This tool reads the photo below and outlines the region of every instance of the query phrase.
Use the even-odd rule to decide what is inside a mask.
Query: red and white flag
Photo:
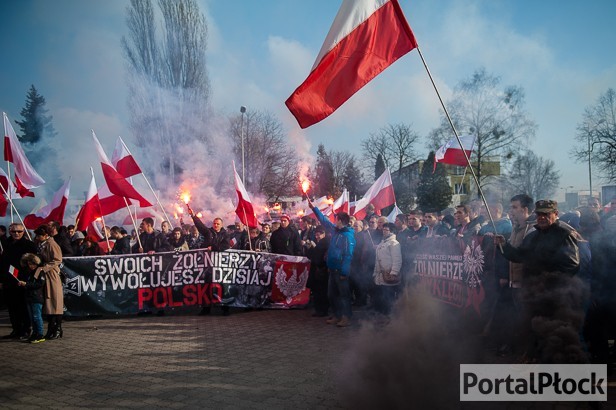
[[[98,221],[96,220],[90,223],[86,229],[86,237],[93,239],[98,242],[103,240],[104,236],[100,229],[98,225]]]
[[[105,216],[115,212],[121,209],[126,208],[127,205],[131,205],[132,203],[130,199],[115,195],[111,192],[106,184],[102,184],[98,189],[98,194],[102,215]]]
[[[13,199],[16,195],[16,189],[14,185],[2,168],[0,168],[0,184],[3,189],[0,195],[0,216],[6,216],[7,209],[9,204],[8,197],[5,195],[9,195]]]
[[[331,114],[355,93],[399,58],[418,46],[413,33],[405,18],[397,0],[344,0],[308,77],[286,101],[286,105],[297,120],[301,128],[306,128],[322,120]]]
[[[235,187],[238,198],[237,206],[235,211],[240,221],[245,225],[251,228],[256,228],[259,223],[249,196],[236,170],[234,161],[233,163],[233,167],[235,178]]]
[[[94,221],[103,216],[94,176],[93,174],[91,180],[89,187],[86,200],[79,212],[77,216],[77,230],[82,231],[86,230],[89,224]]]
[[[34,213],[27,215],[24,219],[24,224],[27,229],[37,229],[41,224],[46,224],[51,221],[56,221],[62,225],[66,206],[69,197],[70,187],[70,178],[65,183],[54,195],[51,202]]]
[[[391,176],[389,169],[386,169],[384,173],[377,179],[360,200],[357,201],[354,216],[358,219],[364,219],[366,216],[366,208],[368,204],[374,204],[375,210],[379,211],[382,209],[395,203],[395,196]]]
[[[334,202],[332,198],[325,196],[316,199],[312,201],[313,206],[319,209],[324,216],[330,218],[332,211],[332,206]],[[301,208],[305,209],[305,215],[313,219],[317,220],[316,216],[312,210],[313,209],[309,207],[306,200],[306,205],[301,207]]]
[[[19,280],[18,278],[19,270],[12,265],[9,265],[8,271],[10,275],[14,277],[14,278]]]
[[[349,194],[345,187],[340,197],[333,202],[331,215],[329,215],[329,219],[333,222],[335,222],[336,214],[343,212],[349,213]]]
[[[387,217],[388,222],[391,223],[395,223],[395,222],[397,215],[402,214],[404,213],[396,206],[398,205],[394,205],[394,208]]]
[[[92,130],[92,134],[97,152],[100,160],[103,173],[106,182],[111,193],[123,197],[131,198],[136,200],[139,202],[141,207],[148,207],[153,205],[139,193],[114,167],[109,160],[95,134]]]
[[[128,149],[121,137],[118,137],[115,147],[111,160],[112,164],[115,168],[119,174],[126,178],[143,173],[133,156]]]
[[[4,160],[13,163],[14,167],[14,172],[21,182],[22,185],[28,190],[43,185],[45,182],[43,178],[36,172],[27,158],[11,124],[6,113],[3,113],[5,135],[4,142]]]
[[[23,184],[17,175],[15,175],[15,178],[16,192],[21,198],[30,197],[35,197],[34,193]]]
[[[459,136],[465,151],[462,150],[458,141],[455,137],[451,139],[445,144],[438,149],[435,153],[435,167],[437,162],[461,166],[467,166],[468,164],[463,152],[466,152],[469,160],[474,147],[475,137],[474,135],[466,135],[464,136]]]
[[[157,212],[154,208],[140,208],[133,216],[137,224],[143,219],[147,217],[151,217],[155,222],[157,221],[162,222],[160,221],[165,221],[165,217],[161,214]],[[130,215],[126,215],[121,225],[133,225],[133,220]]]

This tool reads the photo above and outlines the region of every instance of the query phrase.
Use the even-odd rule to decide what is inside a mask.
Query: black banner
[[[411,274],[418,275],[420,287],[434,298],[469,316],[477,319],[478,325],[490,320],[491,308],[495,294],[493,288],[494,274],[487,269],[494,252],[487,250],[482,237],[476,237],[467,242],[459,238],[442,237],[418,239],[413,245],[413,249]]]
[[[307,258],[245,251],[214,252],[202,250],[176,252],[89,257],[68,257],[63,259],[62,270],[66,273],[65,298],[66,315],[75,316],[118,314],[129,314],[162,309],[215,304],[239,307],[285,308],[307,305],[310,291],[306,287],[310,263]]]

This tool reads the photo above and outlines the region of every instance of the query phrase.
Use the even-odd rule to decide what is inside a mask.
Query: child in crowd
[[[45,275],[43,271],[38,269],[41,265],[41,260],[37,255],[30,253],[25,253],[20,260],[21,267],[28,273],[27,281],[20,281],[18,285],[26,288],[26,299],[33,329],[32,334],[28,340],[31,343],[40,343],[45,341],[43,334],[43,320],[42,316],[43,298],[43,290],[45,283]]]

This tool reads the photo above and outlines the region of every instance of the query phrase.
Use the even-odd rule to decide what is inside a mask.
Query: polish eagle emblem
[[[305,289],[309,274],[309,271],[305,266],[303,271],[298,275],[297,267],[293,267],[291,276],[287,279],[287,274],[283,268],[282,264],[276,272],[275,281],[282,294],[286,297],[286,303],[291,303],[293,297],[297,296]]]
[[[480,245],[475,245],[475,241],[472,241],[470,246],[467,245],[463,257],[463,268],[467,277],[466,281],[469,288],[475,288],[479,286],[481,282],[481,278],[483,274],[484,254]]]

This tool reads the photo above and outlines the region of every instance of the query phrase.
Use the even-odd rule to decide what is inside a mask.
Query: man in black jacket
[[[56,221],[50,221],[48,224],[49,228],[51,229],[50,234],[53,238],[55,242],[59,245],[62,252],[62,256],[73,256],[73,249],[71,245],[71,241],[68,235],[68,228],[62,228],[61,230],[61,225]]]
[[[117,226],[115,226],[110,229],[112,239],[115,239],[115,243],[113,248],[111,252],[112,255],[129,254],[131,253],[130,238],[126,230]]]
[[[295,256],[301,256],[302,252],[301,239],[298,231],[294,226],[290,224],[290,217],[287,215],[282,215],[280,219],[280,227],[272,233],[270,240],[271,249],[272,253]]]
[[[133,253],[145,253],[152,254],[158,252],[164,252],[173,250],[166,237],[163,233],[154,230],[154,222],[151,217],[147,217],[142,220],[140,227],[143,230],[139,237],[140,241],[135,244],[132,249]]]
[[[36,254],[37,248],[35,244],[25,236],[25,227],[19,223],[14,223],[9,226],[10,237],[6,242],[0,264],[0,280],[7,304],[12,331],[9,335],[3,336],[3,338],[28,338],[31,326],[25,297],[25,288],[18,286],[18,280],[26,280],[27,276],[27,272],[18,272],[17,278],[9,273],[9,269],[11,266],[19,271],[21,269],[20,262],[22,256],[27,253],[32,253]]]
[[[575,363],[576,351],[583,357],[581,342],[572,338],[577,336],[580,324],[576,324],[577,317],[583,317],[584,311],[577,314],[564,314],[560,307],[572,305],[572,293],[584,286],[581,281],[573,279],[580,266],[580,255],[578,246],[579,234],[571,227],[558,219],[557,202],[552,200],[540,200],[535,203],[536,230],[525,236],[519,246],[515,247],[508,243],[502,235],[495,235],[494,240],[495,244],[502,245],[505,258],[512,262],[523,263],[523,279],[525,318],[522,325],[522,338],[526,348],[526,360],[533,361],[550,362],[555,359]],[[554,335],[558,340],[561,336],[549,330],[553,328],[570,329],[572,334],[565,347],[569,350],[562,358],[558,358],[559,350],[549,346],[553,343]]]
[[[190,209],[189,214],[192,218],[195,226],[199,232],[205,239],[203,247],[207,250],[216,251],[225,251],[231,247],[228,232],[223,228],[224,221],[220,218],[214,218],[212,224],[212,228],[208,228]]]
[[[212,251],[224,251],[230,248],[229,236],[223,226],[224,222],[221,218],[214,218],[212,225],[212,228],[207,228],[205,224],[195,215],[191,208],[187,211],[192,218],[195,226],[201,235],[203,235],[205,239],[203,247],[207,250]],[[211,312],[211,304],[203,304],[199,315],[209,315]],[[223,305],[222,310],[224,316],[228,316],[230,311],[229,306]],[[223,299],[226,295],[222,295]]]

